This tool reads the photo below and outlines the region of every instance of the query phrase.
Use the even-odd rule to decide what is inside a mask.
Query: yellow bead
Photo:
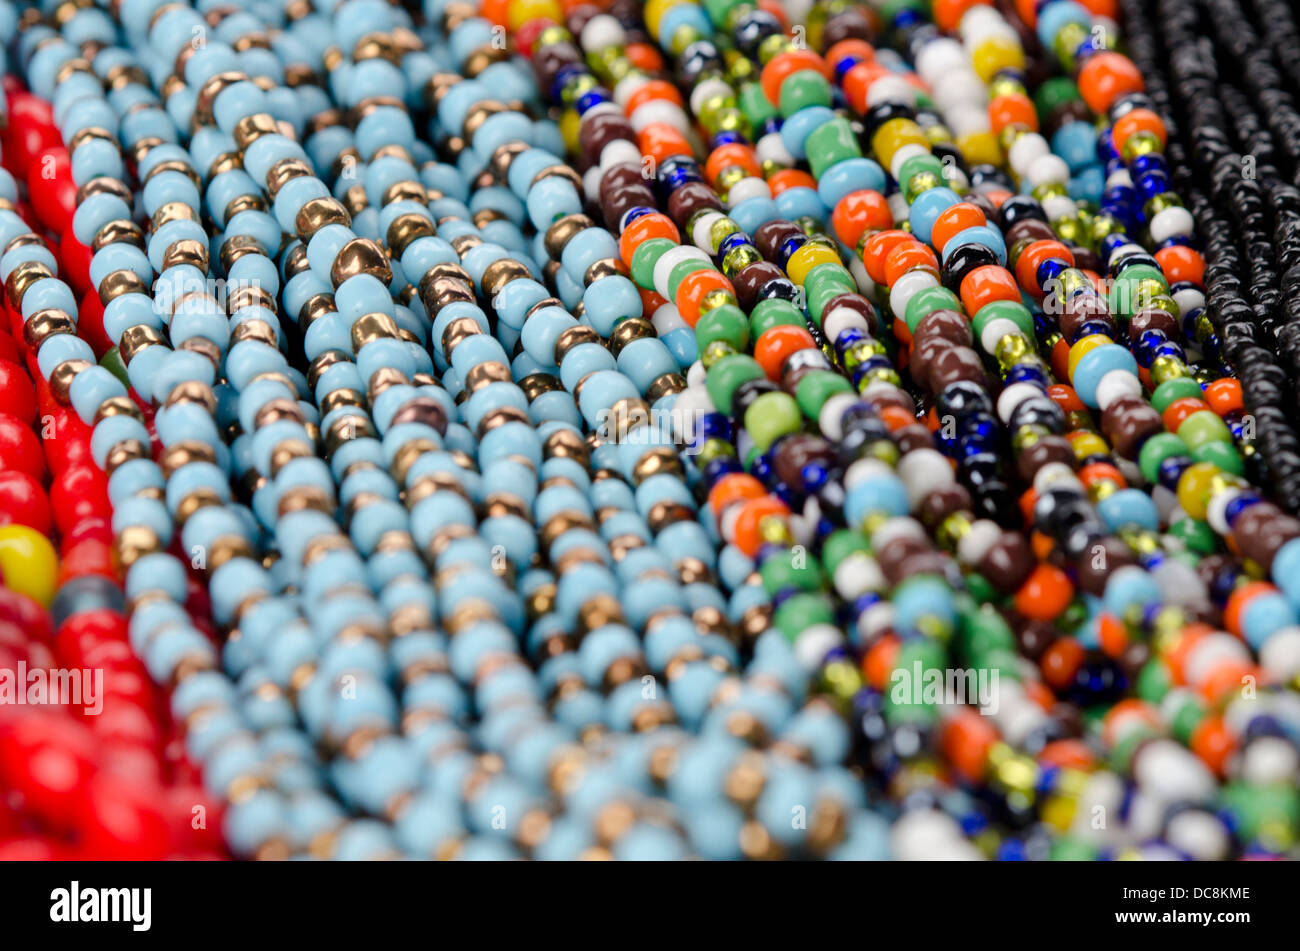
[[[841,264],[839,256],[836,252],[822,245],[810,243],[803,245],[792,254],[787,263],[787,273],[790,279],[797,285],[802,286],[807,275],[816,266],[827,263]]]
[[[659,25],[664,13],[673,8],[691,2],[691,0],[647,0],[644,6],[643,14],[646,25],[650,34],[658,38]]]
[[[1071,444],[1077,458],[1081,460],[1094,455],[1109,453],[1109,447],[1103,438],[1096,433],[1088,432],[1081,432],[1071,438]]]
[[[888,169],[891,165],[894,154],[905,145],[912,144],[919,145],[928,150],[929,144],[924,132],[917,123],[912,120],[903,118],[897,118],[885,121],[872,137],[872,147],[881,165]]]
[[[1189,466],[1179,478],[1176,493],[1180,506],[1191,517],[1202,521],[1206,518],[1211,488],[1220,472],[1219,468],[1211,463],[1201,462]]]
[[[1070,347],[1068,358],[1068,375],[1072,380],[1079,361],[1087,354],[1098,347],[1113,343],[1111,339],[1103,334],[1095,334],[1082,338]]]
[[[565,109],[560,118],[559,128],[567,148],[572,152],[578,151],[580,146],[580,138],[581,118],[575,109]]]
[[[1002,150],[995,135],[990,131],[965,134],[957,137],[956,144],[969,165],[985,164],[1000,165],[1002,161]]]
[[[507,21],[511,30],[517,30],[526,23],[532,20],[546,18],[558,23],[564,22],[563,10],[558,0],[510,0],[507,11]]]
[[[1018,41],[1010,37],[994,35],[981,42],[975,49],[972,55],[972,67],[983,82],[989,83],[997,72],[1004,69],[1022,70],[1025,64],[1024,52]]]
[[[27,526],[12,524],[0,527],[0,575],[8,588],[31,598],[44,607],[49,607],[57,588],[58,556],[53,546],[43,534]]]

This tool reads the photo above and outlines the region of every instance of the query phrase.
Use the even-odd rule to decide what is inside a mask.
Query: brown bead
[[[667,206],[668,213],[680,229],[684,232],[691,217],[700,210],[707,209],[723,210],[723,204],[713,189],[703,182],[690,182],[675,189],[669,196]]]
[[[1024,617],[1016,614],[1013,621],[1013,630],[1021,653],[1030,660],[1037,661],[1046,650],[1059,636],[1059,632],[1050,623]]]
[[[931,550],[927,541],[919,538],[909,536],[899,539],[884,547],[877,555],[877,559],[882,571],[892,585],[897,584],[901,577],[901,569],[904,562],[913,555]]]
[[[1094,294],[1079,294],[1065,301],[1060,307],[1058,326],[1067,339],[1073,339],[1080,326],[1089,321],[1103,321],[1114,331],[1115,323],[1104,298]]]
[[[807,433],[796,433],[780,440],[776,445],[773,455],[773,463],[777,476],[783,483],[796,488],[803,488],[803,470],[806,465],[817,462],[828,468],[834,464],[835,456],[835,449],[828,441],[821,437]]]
[[[1134,459],[1146,438],[1164,430],[1164,425],[1159,413],[1148,403],[1138,397],[1124,396],[1115,400],[1102,414],[1102,429],[1116,453],[1127,459]]]
[[[827,315],[840,308],[848,308],[864,318],[867,322],[868,332],[873,335],[878,333],[880,320],[876,310],[866,298],[856,293],[849,292],[836,296],[827,301],[823,309],[823,324]]]
[[[909,370],[916,384],[928,392],[936,391],[931,379],[931,373],[941,355],[956,348],[960,345],[941,336],[929,336],[914,343],[908,365]]]
[[[864,11],[856,8],[852,8],[829,18],[824,26],[822,34],[822,43],[823,51],[827,51],[837,43],[847,39],[856,39],[870,42],[874,41],[874,30]]]
[[[1020,221],[1007,230],[1005,237],[1009,249],[1023,241],[1057,240],[1055,233],[1047,222],[1034,218],[1027,218]]]
[[[1300,536],[1300,521],[1283,513],[1273,503],[1261,502],[1246,508],[1237,518],[1232,527],[1232,536],[1243,556],[1254,561],[1267,571],[1271,569],[1273,560],[1279,549],[1289,541]]]
[[[939,354],[930,370],[931,392],[938,393],[951,384],[960,381],[969,381],[985,387],[987,382],[985,369],[979,355],[970,347],[953,346]]]
[[[978,570],[1000,594],[1009,594],[1017,590],[1035,567],[1035,558],[1027,540],[1017,532],[1004,532],[979,561]]]
[[[758,261],[747,266],[738,272],[732,280],[741,307],[746,311],[750,311],[757,304],[762,287],[771,281],[787,278],[785,273],[779,266],[767,261]]]
[[[1038,471],[1049,463],[1057,462],[1069,465],[1073,468],[1076,461],[1074,450],[1066,437],[1055,435],[1043,436],[1019,453],[1016,460],[1017,470],[1022,479],[1027,483],[1031,482]]]
[[[1130,340],[1136,341],[1147,330],[1161,330],[1172,340],[1180,339],[1182,335],[1177,320],[1169,313],[1163,310],[1153,308],[1141,310],[1133,316],[1129,323]]]
[[[933,437],[927,427],[919,423],[915,423],[902,427],[891,434],[893,440],[901,453],[905,453],[924,448],[934,448]]]
[[[913,554],[902,561],[898,568],[898,577],[892,583],[896,585],[909,578],[919,575],[927,574],[946,575],[951,569],[953,564],[950,556],[943,552],[936,550],[930,550]]]
[[[969,321],[957,311],[950,309],[939,309],[932,312],[921,320],[913,334],[914,342],[934,337],[942,338],[958,345],[970,347],[974,341]]]
[[[1088,593],[1100,597],[1104,592],[1107,582],[1116,570],[1136,563],[1136,559],[1131,549],[1121,540],[1113,536],[1107,536],[1081,554],[1076,567],[1079,587]]]
[[[788,221],[779,219],[766,222],[756,229],[753,236],[755,246],[767,261],[778,262],[782,259],[781,250],[785,242],[795,237],[806,237],[805,233],[796,225]]]
[[[605,146],[617,140],[637,141],[636,133],[631,124],[624,116],[614,112],[596,112],[587,116],[582,122],[579,132],[579,148],[592,163],[598,161]]]
[[[636,185],[614,190],[602,199],[601,208],[609,229],[618,234],[621,230],[620,225],[624,215],[633,208],[642,207],[654,207],[656,203],[654,193],[645,185]]]
[[[917,410],[914,399],[905,390],[892,385],[887,388],[883,387],[873,391],[870,396],[865,398],[867,403],[878,412],[887,407],[896,407],[904,409],[915,417]]]
[[[921,522],[928,528],[932,530],[953,513],[971,510],[971,497],[969,492],[964,486],[955,483],[928,493],[922,500],[918,515]]]

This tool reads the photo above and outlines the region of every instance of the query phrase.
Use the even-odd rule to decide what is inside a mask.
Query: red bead
[[[102,358],[114,345],[104,329],[104,305],[95,289],[86,289],[83,293],[79,306],[78,326],[78,334],[90,344],[97,358]]]
[[[28,526],[45,535],[50,534],[51,522],[51,508],[41,484],[24,471],[0,471],[0,524],[19,524]]]
[[[0,470],[17,470],[25,473],[38,480],[44,476],[45,466],[40,441],[24,421],[6,412],[0,412]]]
[[[69,225],[76,206],[77,187],[72,177],[70,159],[67,149],[60,144],[42,150],[33,156],[27,170],[28,189],[33,208],[46,228],[60,233]]]
[[[0,724],[0,783],[21,795],[25,808],[53,829],[69,829],[83,802],[89,781],[95,769],[96,751],[92,733],[75,719],[46,708],[29,708],[29,711],[7,717]]]
[[[16,362],[8,359],[0,358],[0,406],[8,413],[18,418],[30,426],[34,425],[37,417],[36,393],[29,374]]]
[[[82,835],[81,844],[87,856],[102,860],[160,860],[166,857],[169,837],[167,823],[157,802],[158,790],[150,783],[140,783],[124,777],[100,773],[91,781],[81,818]]]
[[[54,123],[51,105],[29,92],[18,92],[8,98],[8,125],[0,139],[7,164],[16,175],[25,178],[32,159],[46,148],[62,144],[58,130]]]
[[[68,533],[81,521],[94,517],[105,519],[111,518],[111,507],[108,495],[108,479],[100,469],[82,462],[65,467],[51,482],[50,498],[56,523],[61,533]]]

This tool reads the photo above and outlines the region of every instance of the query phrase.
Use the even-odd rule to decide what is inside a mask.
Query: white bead
[[[1033,384],[1025,382],[1019,382],[1006,387],[998,397],[996,405],[997,414],[1004,423],[1008,422],[1016,408],[1024,401],[1031,398],[1044,395],[1041,388]],[[987,351],[993,349],[986,346]]]
[[[926,289],[939,286],[939,277],[930,270],[917,269],[904,274],[894,285],[890,290],[890,307],[894,314],[901,319],[905,313],[907,304],[914,295]]]
[[[1300,767],[1300,762],[1294,746],[1277,736],[1262,736],[1250,742],[1241,758],[1241,778],[1252,785],[1270,785],[1277,783],[1296,784],[1296,769]]]
[[[728,197],[729,206],[733,207],[750,198],[772,198],[771,188],[764,179],[754,176],[748,176],[735,183],[731,188]]]
[[[599,14],[587,22],[580,34],[582,46],[587,50],[598,51],[614,46],[620,46],[625,45],[627,38],[626,33],[621,23],[611,15],[605,14]]]
[[[1157,213],[1151,221],[1149,227],[1153,242],[1158,243],[1173,237],[1188,235],[1192,234],[1195,228],[1193,216],[1185,207],[1166,207]]]
[[[583,175],[583,189],[588,201],[594,202],[598,202],[599,198],[600,183],[604,175],[598,165],[594,165]]]
[[[986,106],[987,100],[985,100],[985,108],[981,108],[973,103],[962,102],[946,111],[945,116],[950,130],[956,137],[986,133],[991,129]]]
[[[858,312],[847,307],[840,306],[828,313],[823,313],[822,324],[822,329],[827,339],[833,342],[847,329],[858,329],[864,332],[868,332],[870,326],[866,319]]]
[[[911,507],[914,511],[928,494],[952,485],[956,482],[949,460],[935,449],[921,448],[903,455],[897,464],[897,470],[907,492]]]
[[[859,293],[870,298],[875,298],[876,285],[866,270],[865,265],[860,255],[849,253],[850,262],[848,267],[851,274],[855,279]]]
[[[881,460],[867,458],[855,461],[845,472],[844,479],[844,488],[851,491],[862,480],[869,477],[891,476],[894,470]]]
[[[882,551],[888,546],[907,539],[928,543],[926,534],[923,528],[915,519],[905,516],[890,517],[873,531],[870,539],[873,550]]]
[[[1006,695],[1010,678],[998,678],[998,709],[997,714],[1001,731],[1006,741],[1016,746],[1020,746],[1033,734],[1044,727],[1048,720],[1046,712],[1036,703],[1021,695],[1016,696],[1013,703],[1008,704]]]
[[[851,601],[864,594],[883,590],[886,584],[886,580],[876,560],[864,552],[855,552],[841,561],[836,567],[833,577],[833,584],[838,594],[846,601]]]
[[[1021,328],[1009,318],[1000,317],[989,321],[982,330],[980,337],[980,344],[987,353],[994,353],[998,342],[1005,336],[1022,333]]]
[[[901,189],[891,193],[887,198],[888,205],[895,224],[908,220],[910,211],[910,207]]]
[[[1195,687],[1204,682],[1214,670],[1225,660],[1250,662],[1249,650],[1242,641],[1226,633],[1217,632],[1204,636],[1192,647],[1184,661],[1184,676],[1187,683]]]
[[[845,637],[839,629],[829,624],[822,623],[813,625],[800,633],[795,640],[794,651],[796,658],[804,669],[810,672],[816,669],[829,652],[843,644]]]
[[[1182,314],[1186,314],[1195,309],[1204,307],[1205,301],[1204,293],[1197,287],[1185,287],[1176,291],[1172,294],[1173,298],[1178,305]]]
[[[1099,770],[1088,777],[1080,791],[1070,830],[1070,836],[1087,840],[1104,842],[1117,837],[1119,822],[1108,821],[1112,815],[1118,818],[1126,791],[1119,777],[1107,770]],[[1093,820],[1103,817],[1106,821],[1099,823]]]
[[[894,615],[892,603],[888,601],[880,601],[858,615],[856,626],[862,643],[870,643],[887,630],[893,627]]]
[[[1048,462],[1035,473],[1033,481],[1033,487],[1040,495],[1052,488],[1067,488],[1072,486],[1082,490],[1082,484],[1071,467],[1067,464],[1062,462]]]
[[[617,83],[613,90],[614,101],[620,106],[625,109],[632,95],[641,88],[649,83],[651,79],[636,73],[632,73]]]
[[[1120,167],[1107,177],[1105,184],[1108,189],[1118,185],[1132,187],[1133,183],[1128,171],[1126,168]]]
[[[1300,673],[1300,626],[1287,626],[1273,633],[1264,643],[1260,651],[1261,667],[1275,679],[1282,682],[1288,681]]]
[[[818,423],[823,435],[832,442],[839,442],[843,434],[842,418],[844,413],[858,401],[858,397],[850,393],[837,393],[826,401],[819,412]]]
[[[945,75],[966,65],[966,55],[960,43],[949,37],[940,37],[925,44],[917,55],[915,61],[916,71],[929,86],[937,86]]]
[[[610,142],[602,149],[599,162],[602,172],[607,172],[616,165],[623,164],[641,165],[642,157],[639,147],[633,142],[623,139],[619,139]]]
[[[707,375],[707,371],[704,367],[701,360],[696,359],[687,370],[687,381],[689,386],[703,386]]]
[[[711,258],[701,249],[688,245],[680,245],[670,249],[660,256],[656,262],[653,271],[653,283],[656,291],[665,298],[669,298],[668,276],[677,264],[693,259],[711,263]]]
[[[1173,605],[1190,606],[1207,604],[1208,600],[1205,584],[1195,570],[1188,565],[1175,559],[1165,559],[1151,574],[1161,589],[1165,603]]]
[[[1132,772],[1142,789],[1164,802],[1180,801],[1203,802],[1212,797],[1217,790],[1217,784],[1205,765],[1192,753],[1173,740],[1155,739],[1142,748],[1135,759]]]
[[[1103,411],[1120,398],[1127,396],[1140,396],[1142,392],[1141,382],[1134,374],[1122,369],[1108,371],[1099,381],[1096,392],[1096,397],[1099,405]]]
[[[689,99],[689,104],[693,113],[698,114],[706,101],[711,98],[720,97],[735,96],[735,90],[724,80],[715,77],[708,79],[693,89]]]
[[[1014,142],[1008,152],[1008,158],[1013,170],[1018,176],[1023,177],[1034,162],[1041,157],[1051,154],[1050,146],[1044,137],[1035,132],[1023,136]]]
[[[934,810],[913,810],[902,815],[891,828],[891,850],[895,859],[902,861],[968,860],[979,860],[983,856],[965,837],[961,829],[951,817],[944,813]]]
[[[1186,810],[1175,816],[1168,824],[1166,837],[1171,845],[1201,861],[1217,861],[1227,858],[1229,842],[1226,830],[1220,820],[1212,814],[1199,810]]]
[[[957,552],[959,559],[967,565],[976,565],[1000,538],[1003,531],[997,523],[987,519],[979,519],[974,522],[965,536],[959,541]]]
[[[650,317],[657,334],[661,337],[670,332],[688,326],[675,304],[666,302],[658,307]]]
[[[1075,201],[1065,196],[1056,195],[1047,197],[1041,204],[1050,221],[1072,217],[1078,213],[1078,206]]]
[[[896,179],[901,172],[902,165],[911,158],[930,154],[929,150],[917,144],[907,144],[898,149],[891,160],[891,173]]]
[[[1241,489],[1229,488],[1212,496],[1207,506],[1207,514],[1206,519],[1217,534],[1222,536],[1227,535],[1230,530],[1227,519],[1227,507],[1234,499],[1242,494]]]
[[[951,110],[968,107],[984,113],[987,120],[987,88],[977,75],[967,67],[960,67],[944,77],[943,82],[932,89],[932,98],[945,117],[945,122],[951,130]],[[980,111],[981,102],[986,106]]]
[[[689,441],[693,436],[694,421],[704,415],[715,411],[706,388],[701,383],[689,385],[677,395],[672,414],[678,429],[674,436]]]
[[[684,134],[691,131],[690,122],[682,108],[674,103],[666,100],[654,100],[641,104],[627,119],[638,134],[651,124],[662,123],[673,127]]]
[[[879,78],[873,82],[867,91],[868,105],[872,107],[887,102],[903,103],[909,106],[915,106],[917,89],[900,76],[888,75]]]
[[[787,149],[779,133],[772,132],[762,136],[755,145],[755,150],[757,159],[761,165],[769,161],[785,167],[792,167],[797,163],[797,159]]]
[[[712,211],[701,216],[694,226],[690,236],[695,246],[707,252],[711,252],[710,230],[715,223],[726,217],[722,212]]]

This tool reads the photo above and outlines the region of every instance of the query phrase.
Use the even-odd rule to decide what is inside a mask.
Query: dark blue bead
[[[1161,484],[1172,491],[1176,490],[1179,477],[1193,462],[1189,456],[1171,456],[1162,461],[1159,467],[1158,477]]]
[[[1248,508],[1263,501],[1257,494],[1244,492],[1232,498],[1225,508],[1225,517],[1230,527],[1234,524],[1238,516]]]

